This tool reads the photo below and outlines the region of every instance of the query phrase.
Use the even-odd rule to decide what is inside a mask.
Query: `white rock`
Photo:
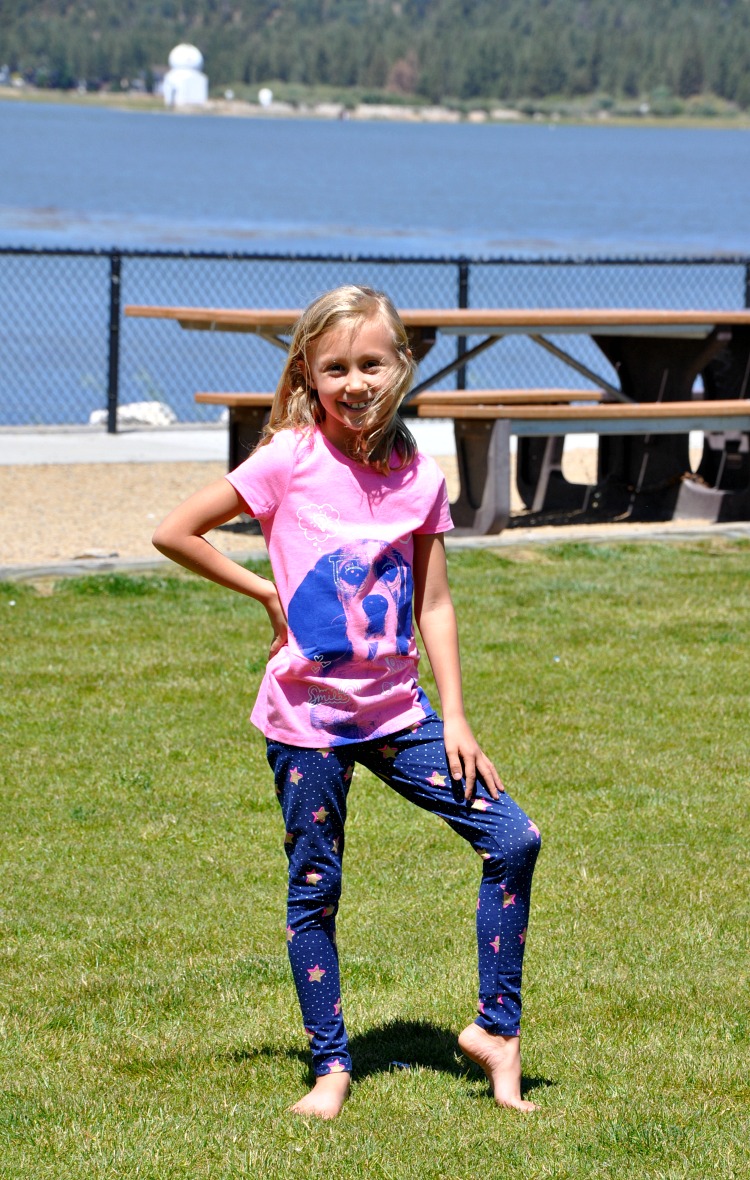
[[[351,113],[352,117],[358,120],[373,120],[406,121],[411,122],[418,121],[419,116],[414,108],[406,106],[383,104],[370,104],[362,103],[357,105]]]
[[[461,117],[460,112],[437,106],[420,108],[421,117],[423,121],[435,123],[456,123],[460,121]]]
[[[345,109],[342,104],[332,102],[330,103],[319,103],[313,106],[313,113],[321,117],[330,118],[341,118]]]
[[[143,402],[127,403],[118,406],[117,413],[117,426],[126,426],[141,425],[158,427],[173,425],[177,420],[177,416],[170,406],[166,403],[158,401],[141,401]],[[89,417],[89,425],[98,426],[107,424],[108,414],[106,410],[94,410]]]
[[[287,102],[277,101],[273,101],[266,105],[261,105],[258,109],[269,115],[280,116],[291,116],[297,113],[297,110],[293,104]]]
[[[518,110],[506,108],[493,108],[490,113],[493,120],[512,121],[520,120],[522,116]]]

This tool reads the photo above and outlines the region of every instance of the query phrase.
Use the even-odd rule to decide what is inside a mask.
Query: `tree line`
[[[705,92],[750,108],[750,0],[81,0],[0,0],[0,62],[32,83],[57,87],[119,85],[122,79],[150,81],[177,41],[190,41],[202,49],[212,88],[280,83],[370,91],[437,102],[447,100],[516,102],[556,96],[572,98],[600,93],[630,100],[659,91],[685,98]]]

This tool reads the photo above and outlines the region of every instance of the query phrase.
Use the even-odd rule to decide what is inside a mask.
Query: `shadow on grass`
[[[350,1049],[354,1064],[354,1076],[358,1080],[404,1067],[429,1069],[461,1077],[486,1080],[481,1070],[461,1054],[457,1047],[455,1031],[425,1022],[394,1021],[382,1026],[377,1026],[350,1038]],[[244,1061],[256,1060],[260,1057],[296,1059],[308,1065],[310,1086],[314,1081],[309,1054],[303,1050],[270,1046],[240,1049],[221,1055],[220,1059],[238,1064]],[[556,1082],[547,1078],[523,1076],[522,1090],[525,1095],[536,1089],[554,1086]]]

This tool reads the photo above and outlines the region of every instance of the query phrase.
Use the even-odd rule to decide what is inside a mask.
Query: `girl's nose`
[[[347,391],[352,392],[362,392],[369,389],[362,373],[353,370],[348,376],[346,384]]]

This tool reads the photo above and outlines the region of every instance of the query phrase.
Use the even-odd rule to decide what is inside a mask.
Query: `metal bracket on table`
[[[542,335],[532,334],[529,338],[536,344],[548,351],[569,366],[597,385],[611,396],[617,402],[630,403],[634,400],[625,394],[620,388],[613,385],[564,350]]]
[[[289,342],[273,332],[256,325],[249,326],[242,324],[236,324],[224,322],[220,323],[214,319],[196,320],[198,319],[177,319],[181,328],[196,331],[205,331],[212,333],[219,331],[239,333],[245,335],[252,334],[257,335],[285,352],[289,351]]]
[[[258,331],[257,334],[259,335],[269,343],[287,353],[289,352],[290,342],[275,334],[262,331]]]
[[[502,335],[495,335],[487,338],[471,349],[465,352],[448,364],[413,387],[401,402],[402,407],[406,407],[413,397],[463,366],[469,361],[483,352],[501,339]]]

